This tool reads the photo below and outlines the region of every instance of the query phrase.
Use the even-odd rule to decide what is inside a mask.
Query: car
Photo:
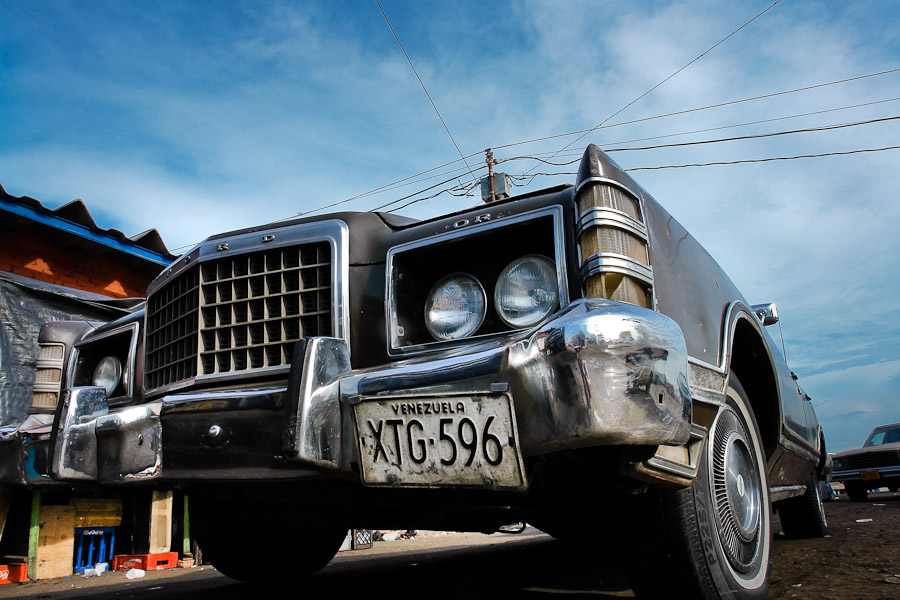
[[[58,347],[67,381],[62,385],[48,453],[48,478],[66,485],[182,489],[191,496],[191,530],[216,568],[236,579],[270,578],[270,571],[244,568],[247,548],[264,548],[284,564],[291,579],[314,573],[331,559],[349,528],[432,529],[490,532],[515,521],[530,523],[560,539],[602,535],[619,547],[633,588],[644,598],[667,594],[675,586],[693,598],[764,598],[770,577],[773,511],[778,510],[786,533],[824,536],[827,525],[817,485],[827,458],[824,435],[809,401],[766,328],[779,321],[775,304],[750,305],[710,255],[665,209],[597,146],[589,145],[573,182],[421,221],[384,213],[343,212],[275,223],[212,236],[185,254],[151,284],[144,309],[102,326],[57,322],[41,331],[39,344]]]
[[[870,433],[861,448],[841,452],[833,455],[833,481],[842,483],[849,498],[853,501],[866,501],[869,491],[884,487],[894,492],[900,491],[900,423],[878,426]]]

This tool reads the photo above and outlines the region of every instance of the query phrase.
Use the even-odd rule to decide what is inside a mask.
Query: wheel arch
[[[735,313],[730,329],[731,333],[729,360],[727,372],[735,374],[740,381],[748,397],[760,431],[761,438],[767,458],[772,456],[778,444],[782,417],[778,385],[774,363],[758,322],[745,309]]]

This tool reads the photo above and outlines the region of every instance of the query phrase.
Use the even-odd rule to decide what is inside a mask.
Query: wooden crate
[[[70,503],[75,509],[75,527],[79,528],[96,527],[116,527],[122,524],[122,501],[118,499],[92,498],[73,498]]]
[[[69,576],[73,574],[75,506],[67,505],[62,506],[41,506],[40,511],[40,529],[36,559],[36,579],[44,579]]]

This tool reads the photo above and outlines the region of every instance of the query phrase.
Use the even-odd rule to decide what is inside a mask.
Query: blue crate
[[[111,566],[113,562],[115,539],[115,527],[86,527],[82,528],[75,528],[74,548],[75,552],[75,565],[74,569],[76,573],[83,573],[86,568],[92,568],[98,563],[106,562]]]

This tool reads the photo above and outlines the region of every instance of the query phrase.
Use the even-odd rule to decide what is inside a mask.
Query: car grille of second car
[[[853,456],[846,457],[846,468],[855,470],[860,469],[866,469],[882,467],[896,466],[900,465],[900,452],[896,451],[881,451],[879,452],[870,452]]]

